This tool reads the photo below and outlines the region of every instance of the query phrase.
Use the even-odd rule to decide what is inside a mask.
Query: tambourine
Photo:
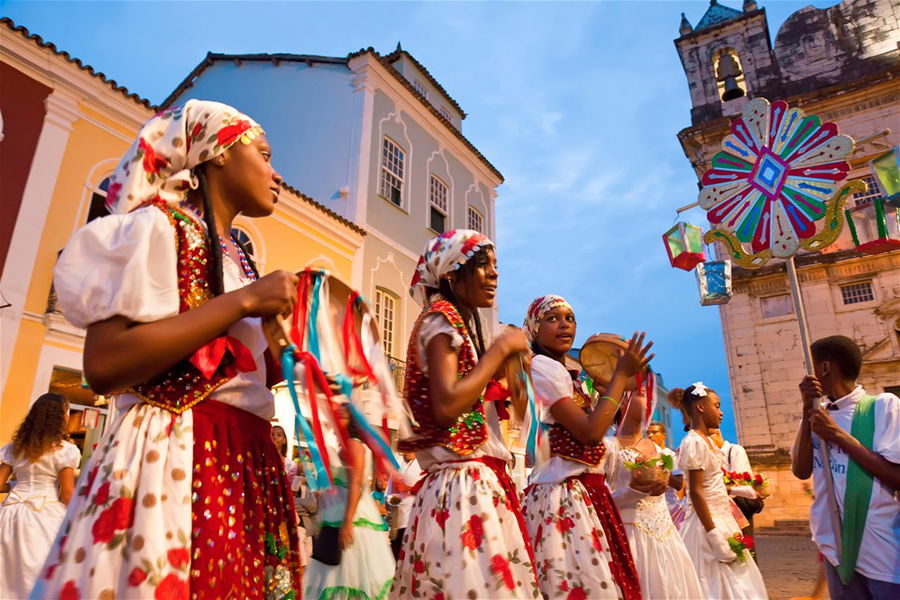
[[[625,351],[628,347],[628,341],[619,335],[608,333],[600,333],[590,336],[582,347],[580,354],[580,361],[583,368],[594,382],[596,386],[607,387],[612,379],[618,360],[619,352]],[[625,391],[636,390],[637,384],[636,378],[630,378],[626,384]],[[644,368],[643,376],[649,372],[649,368]]]

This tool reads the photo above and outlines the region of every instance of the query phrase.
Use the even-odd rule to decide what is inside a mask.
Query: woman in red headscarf
[[[401,451],[412,450],[425,473],[412,508],[391,593],[392,598],[539,598],[529,540],[507,465],[512,459],[501,434],[496,404],[484,400],[486,386],[508,357],[528,349],[524,336],[518,328],[508,327],[487,347],[477,309],[494,305],[498,275],[492,241],[474,230],[454,230],[428,241],[411,286],[411,294],[425,306],[414,326],[409,344],[404,395],[415,419],[414,436],[399,443]]]
[[[541,589],[545,597],[575,596],[584,598],[641,600],[640,585],[623,525],[604,480],[603,467],[607,452],[602,440],[612,423],[622,398],[626,382],[642,371],[653,355],[646,356],[651,344],[644,345],[644,334],[635,334],[618,361],[615,372],[604,395],[597,399],[583,389],[578,377],[580,369],[569,370],[565,357],[573,345],[576,331],[575,316],[569,303],[561,296],[549,295],[536,298],[527,310],[524,327],[534,353],[531,368],[538,414],[528,414],[527,419],[539,419],[547,434],[523,500],[524,513],[533,542]]]
[[[100,442],[69,505],[61,533],[31,595],[35,598],[153,597],[158,598],[290,598],[299,590],[296,516],[281,457],[271,441],[269,420],[274,416],[274,400],[267,386],[266,346],[259,317],[290,313],[296,298],[296,277],[280,270],[261,278],[241,245],[229,234],[234,216],[261,217],[272,214],[282,180],[271,164],[272,151],[260,125],[231,107],[213,102],[193,100],[157,115],[145,125],[111,177],[107,202],[115,213],[93,221],[74,234],[57,263],[54,280],[60,308],[69,322],[86,329],[84,368],[87,381],[96,393],[114,394],[117,416]]]

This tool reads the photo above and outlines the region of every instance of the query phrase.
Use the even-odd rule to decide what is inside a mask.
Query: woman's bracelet
[[[614,404],[617,408],[620,404],[620,402],[608,396],[603,396],[599,399],[602,401],[603,400],[608,400]]]

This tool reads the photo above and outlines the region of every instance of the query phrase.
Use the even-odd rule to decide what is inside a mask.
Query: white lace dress
[[[708,599],[751,600],[768,599],[767,592],[760,572],[749,551],[744,550],[744,561],[735,560],[729,563],[723,563],[716,559],[709,545],[704,527],[686,494],[686,516],[681,532],[685,545],[694,562],[703,592],[703,597]],[[722,474],[723,455],[719,449],[713,449],[697,432],[691,431],[684,438],[679,449],[679,464],[689,482],[689,472],[693,470],[703,470],[702,488],[704,496],[716,528],[728,536],[739,533],[740,529],[732,514],[727,491]]]
[[[0,508],[0,597],[4,600],[27,598],[38,574],[48,554],[65,516],[66,507],[58,498],[58,477],[60,472],[67,468],[76,469],[80,461],[80,451],[74,444],[64,441],[59,447],[46,453],[34,462],[13,455],[12,444],[5,445],[0,452],[0,462],[11,466],[15,484]]]
[[[643,598],[647,600],[690,600],[703,597],[693,563],[671,518],[665,495],[653,496],[635,490],[629,487],[632,472],[625,467],[625,462],[641,460],[641,454],[634,448],[623,448],[616,437],[607,437],[604,441],[607,450],[606,469],[607,481],[613,491],[612,495],[622,518],[640,581]]]

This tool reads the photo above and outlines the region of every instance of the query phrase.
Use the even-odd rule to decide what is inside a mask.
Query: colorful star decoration
[[[735,261],[744,266],[761,266],[772,257],[788,258],[800,249],[817,250],[833,243],[844,223],[840,208],[852,187],[838,189],[851,167],[845,159],[853,150],[854,142],[848,135],[839,135],[837,124],[830,122],[822,123],[817,115],[809,115],[781,100],[771,104],[765,98],[756,98],[747,103],[741,116],[731,123],[731,133],[722,141],[722,150],[713,157],[711,167],[703,176],[699,202],[714,228],[705,235],[705,242],[718,241],[725,244]],[[816,222],[824,219],[825,225],[817,234]]]

